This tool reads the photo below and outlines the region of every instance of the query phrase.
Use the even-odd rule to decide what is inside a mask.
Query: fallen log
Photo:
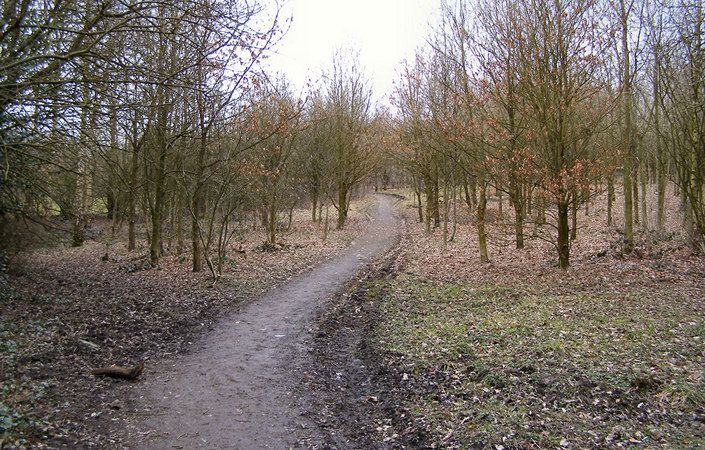
[[[144,370],[144,360],[141,363],[133,367],[116,366],[116,365],[94,369],[90,372],[95,376],[104,376],[121,379],[134,380],[138,378]]]

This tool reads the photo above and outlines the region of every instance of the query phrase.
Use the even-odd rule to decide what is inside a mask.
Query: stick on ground
[[[94,376],[104,376],[121,379],[134,380],[138,378],[144,369],[144,361],[133,367],[112,366],[108,367],[98,368],[91,371]]]

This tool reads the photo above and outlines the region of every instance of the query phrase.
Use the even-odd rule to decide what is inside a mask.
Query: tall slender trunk
[[[443,200],[444,204],[443,211],[443,250],[445,251],[447,250],[448,236],[449,208],[449,201],[448,188],[449,190],[447,179],[443,186]]]
[[[348,207],[347,200],[348,192],[349,188],[345,182],[340,182],[338,185],[338,216],[336,228],[341,230],[344,226],[347,218],[347,212]]]
[[[524,249],[524,231],[523,233],[524,221],[523,201],[521,198],[521,191],[518,192],[515,192],[515,195],[519,198],[515,198],[512,203],[513,203],[515,215],[515,229],[516,249]]]
[[[546,205],[545,192],[542,190],[540,193],[538,200],[538,208],[537,214],[536,221],[538,225],[544,225],[546,222]]]
[[[526,191],[524,195],[524,203],[526,206],[524,209],[524,218],[526,219],[532,216],[533,212],[533,204],[534,202],[532,190],[527,184]]]
[[[117,185],[118,181],[111,170],[108,176],[108,186],[107,199],[108,219],[112,220],[111,227],[114,235],[118,224],[121,219],[121,211],[122,206],[121,201],[118,196],[119,190]],[[110,104],[110,152],[116,155],[115,166],[122,167],[120,154],[123,152],[118,151],[118,126],[115,99],[111,97]]]
[[[129,184],[128,213],[128,250],[131,251],[135,249],[136,245],[135,231],[136,219],[136,206],[137,188],[139,165],[139,152],[140,146],[137,140],[137,125],[135,121],[133,124],[133,131],[131,165]]]
[[[275,245],[276,243],[277,210],[276,197],[275,193],[277,189],[272,189],[272,194],[270,198],[270,203],[268,206],[267,216],[268,234],[268,241],[271,245]]]
[[[183,253],[185,245],[184,240],[184,213],[184,195],[180,192],[176,192],[175,211],[174,211],[176,226],[176,253],[180,255]]]
[[[632,114],[632,99],[630,57],[628,38],[629,33],[628,24],[628,12],[625,4],[626,0],[620,0],[622,32],[621,38],[623,60],[622,63],[622,84],[622,96],[624,111],[624,124],[622,137],[624,152],[623,180],[624,190],[625,241],[625,249],[628,253],[633,249],[634,243],[633,224],[634,226],[633,213],[632,171],[633,145]]]
[[[432,194],[430,203],[432,208],[431,210],[433,221],[433,225],[434,229],[439,228],[441,223],[439,197],[439,179],[436,168],[436,172],[432,180]]]
[[[83,245],[85,238],[86,217],[88,213],[91,196],[92,187],[91,177],[89,173],[89,146],[93,144],[88,141],[88,136],[92,135],[91,124],[91,114],[89,110],[90,96],[88,88],[88,83],[84,82],[82,91],[83,101],[81,115],[81,136],[78,143],[75,174],[76,180],[73,204],[74,217],[73,218],[72,245],[76,247]]]
[[[296,206],[296,202],[294,202],[289,206],[288,211],[288,220],[286,230],[288,233],[291,229],[291,228],[293,221],[293,213]]]
[[[658,174],[658,185],[657,228],[660,231],[664,229],[665,223],[665,207],[668,173],[668,161],[663,162],[659,161]],[[666,158],[663,155],[660,157]]]
[[[615,199],[615,192],[614,179],[612,175],[607,176],[607,225],[612,227],[613,221],[613,206]]]
[[[663,147],[660,122],[661,112],[660,59],[660,47],[657,43],[653,50],[654,56],[653,88],[654,110],[654,114],[653,118],[654,122],[656,145],[657,192],[657,209],[656,226],[659,231],[663,230],[665,222],[665,203],[667,182],[668,164],[668,159]]]
[[[426,233],[429,234],[431,233],[431,223],[433,215],[433,188],[429,177],[424,184],[425,189],[426,203],[426,214],[425,221]]]
[[[312,189],[311,193],[312,211],[312,222],[316,222],[317,221],[317,217],[318,199],[319,195],[318,194],[318,190],[316,189]]]
[[[571,217],[570,238],[572,240],[577,240],[577,219],[578,205],[577,192],[573,192],[573,201],[571,207],[570,206],[571,212]]]
[[[201,110],[201,133],[199,141],[199,145],[195,178],[195,183],[191,205],[191,230],[192,252],[192,272],[200,272],[203,268],[203,254],[204,250],[201,241],[201,231],[200,229],[205,209],[204,201],[203,180],[207,147],[207,134],[203,118],[203,113]]]
[[[568,221],[569,210],[569,206],[567,202],[559,202],[557,206],[558,208],[558,215],[557,219],[558,223],[558,237],[557,241],[559,257],[559,267],[562,269],[567,269],[570,264],[569,260],[570,246],[570,233]]]
[[[480,262],[485,263],[489,262],[489,258],[487,246],[486,223],[487,190],[487,184],[484,178],[478,179],[479,189],[479,197],[477,205],[477,225],[478,241],[480,256]]]
[[[150,262],[153,266],[157,265],[162,254],[162,235],[165,201],[165,193],[167,146],[167,123],[168,113],[166,104],[161,104],[158,108],[158,115],[154,146],[156,153],[156,162],[153,175],[154,195],[151,207],[151,213],[152,227],[150,243]],[[163,86],[161,89],[167,89]]]
[[[467,177],[466,175],[463,180],[463,190],[465,202],[471,211],[473,206],[469,191],[469,187]]]
[[[649,225],[648,222],[648,218],[647,209],[648,211],[647,202],[647,182],[648,172],[645,166],[641,172],[640,180],[641,188],[641,208],[642,226],[644,230],[648,230]]]
[[[632,184],[631,182],[633,192],[632,199],[633,211],[633,215],[634,223],[638,225],[641,223],[640,217],[639,204],[639,188],[638,183],[639,179],[639,175],[641,171],[638,167],[638,162],[633,165],[632,180]]]
[[[453,212],[452,217],[453,215],[453,223],[451,235],[449,239],[449,241],[454,241],[457,229],[457,189],[454,185],[453,189],[451,202],[452,201]]]

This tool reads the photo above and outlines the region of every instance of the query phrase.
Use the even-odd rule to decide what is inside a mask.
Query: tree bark
[[[316,222],[317,217],[318,199],[318,194],[317,190],[313,190],[311,191],[312,213],[312,222]]]
[[[578,202],[577,193],[573,193],[573,202],[571,206],[571,216],[570,239],[572,240],[577,240],[577,222]]]
[[[647,184],[648,170],[645,164],[641,171],[640,181],[641,187],[641,209],[642,227],[644,230],[648,230],[649,224],[648,225],[647,191]]]
[[[139,162],[139,148],[140,146],[137,141],[137,135],[136,122],[133,126],[133,146],[131,158],[131,166],[129,182],[128,217],[128,251],[133,251],[136,246],[135,230],[136,220],[136,204]]]
[[[612,227],[613,221],[613,205],[615,197],[615,193],[614,180],[612,175],[607,176],[607,225]]]
[[[515,215],[515,229],[516,249],[524,249],[524,234],[523,232],[524,220],[523,201],[520,199],[515,199],[513,203]],[[521,195],[520,191],[517,195]]]
[[[558,237],[557,241],[559,257],[559,267],[562,269],[567,269],[570,264],[570,233],[568,221],[569,207],[568,202],[560,202],[558,205]]]
[[[625,251],[630,252],[634,245],[633,224],[634,226],[633,211],[632,161],[633,155],[632,102],[630,55],[628,40],[629,31],[628,28],[628,12],[625,4],[625,0],[620,0],[622,29],[621,38],[623,60],[622,63],[622,92],[624,112],[624,124],[622,137],[624,152],[623,176],[624,198],[625,234]]]
[[[480,256],[480,263],[489,263],[489,258],[487,246],[486,223],[487,190],[487,185],[484,179],[480,179],[478,182],[480,191],[477,206],[477,225],[478,241]]]
[[[338,183],[338,216],[336,228],[342,230],[346,222],[348,209],[347,199],[349,188],[345,182]]]

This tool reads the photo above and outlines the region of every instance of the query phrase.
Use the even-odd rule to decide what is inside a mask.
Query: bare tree
[[[338,211],[337,229],[343,228],[348,215],[350,197],[353,187],[357,184],[371,171],[370,162],[370,149],[362,145],[361,139],[370,121],[371,109],[371,91],[366,80],[352,58],[346,59],[341,53],[335,57],[331,71],[325,75],[325,100],[326,120],[329,136],[329,142],[333,165],[332,170],[337,196],[332,202]]]

